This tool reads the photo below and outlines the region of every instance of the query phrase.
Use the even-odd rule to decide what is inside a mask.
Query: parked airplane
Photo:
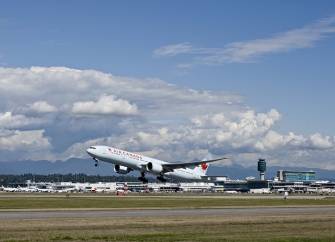
[[[26,187],[22,187],[18,186],[18,191],[21,192],[36,192],[37,191],[37,187],[35,186]]]
[[[51,185],[38,185],[37,187],[37,191],[40,192],[44,192],[48,193],[55,192],[55,191],[52,187]]]
[[[66,193],[75,192],[76,188],[75,190],[75,186],[71,185],[58,185],[54,187],[52,188],[54,188],[54,192],[59,193]]]
[[[8,192],[18,192],[18,188],[14,188],[4,187],[2,184],[2,187],[3,191]]]
[[[90,192],[93,193],[107,193],[111,192],[111,191],[110,187],[95,187],[93,190],[92,188]]]
[[[145,173],[156,175],[159,181],[166,182],[165,176],[173,179],[185,181],[206,181],[206,175],[205,175],[209,165],[206,163],[222,160],[228,158],[222,158],[211,160],[211,154],[208,154],[202,161],[186,163],[170,163],[163,161],[122,150],[105,146],[92,146],[87,149],[87,153],[92,156],[95,162],[95,166],[98,166],[98,162],[99,160],[114,164],[114,172],[121,174],[126,174],[134,170],[140,171],[141,175],[138,179],[146,184],[148,181],[145,177]],[[187,168],[195,165],[194,169]]]
[[[225,191],[225,193],[230,194],[238,194],[238,192],[236,191]]]

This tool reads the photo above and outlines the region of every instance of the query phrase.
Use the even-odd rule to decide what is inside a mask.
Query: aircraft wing
[[[227,158],[221,158],[217,159],[209,160],[205,161],[201,161],[185,163],[177,163],[161,164],[164,170],[164,172],[170,172],[174,170],[174,169],[183,168],[194,166],[201,165],[201,164],[213,162],[225,159],[229,159]]]

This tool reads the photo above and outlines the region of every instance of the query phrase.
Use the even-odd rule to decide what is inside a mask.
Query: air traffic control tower
[[[263,182],[264,178],[264,173],[266,170],[266,163],[265,159],[259,158],[258,161],[258,170],[260,173],[260,180],[262,180]]]

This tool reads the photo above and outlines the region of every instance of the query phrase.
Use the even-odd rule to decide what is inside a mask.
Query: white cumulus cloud
[[[74,103],[71,111],[73,114],[80,115],[133,115],[137,115],[138,113],[138,109],[136,104],[130,104],[127,100],[117,99],[117,97],[112,95],[108,96],[109,95],[102,95],[97,102],[90,101],[88,102],[78,102]]]
[[[58,108],[54,106],[49,104],[45,101],[40,101],[42,100],[35,102],[32,104],[31,104],[26,105],[29,107],[19,107],[13,110],[13,114],[16,115],[35,116],[37,116],[47,114],[54,113],[58,111]]]
[[[48,121],[42,119],[36,118],[27,117],[23,115],[12,115],[12,113],[8,111],[9,112],[1,113],[0,114],[0,127],[6,128],[9,129],[18,128],[33,125],[39,125],[44,124]]]
[[[47,138],[43,137],[44,130],[24,131],[20,131],[16,130],[14,134],[8,137],[0,137],[0,150],[7,150],[15,152],[15,151],[19,150],[23,150],[27,151],[27,156],[31,152],[43,150],[52,148],[51,144]],[[27,160],[30,157],[26,157]]]
[[[54,106],[53,105],[49,105],[46,101],[40,101],[36,102],[31,105],[30,105],[28,110],[32,112],[41,113],[50,113],[57,112],[58,109]]]

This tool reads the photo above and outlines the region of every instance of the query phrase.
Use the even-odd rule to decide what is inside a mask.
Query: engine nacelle
[[[116,165],[114,167],[114,171],[119,174],[126,174],[130,172],[132,170],[129,168],[124,166]]]
[[[148,164],[147,162],[146,169],[147,171],[159,174],[160,173],[163,171],[163,167],[159,164],[150,162]]]

